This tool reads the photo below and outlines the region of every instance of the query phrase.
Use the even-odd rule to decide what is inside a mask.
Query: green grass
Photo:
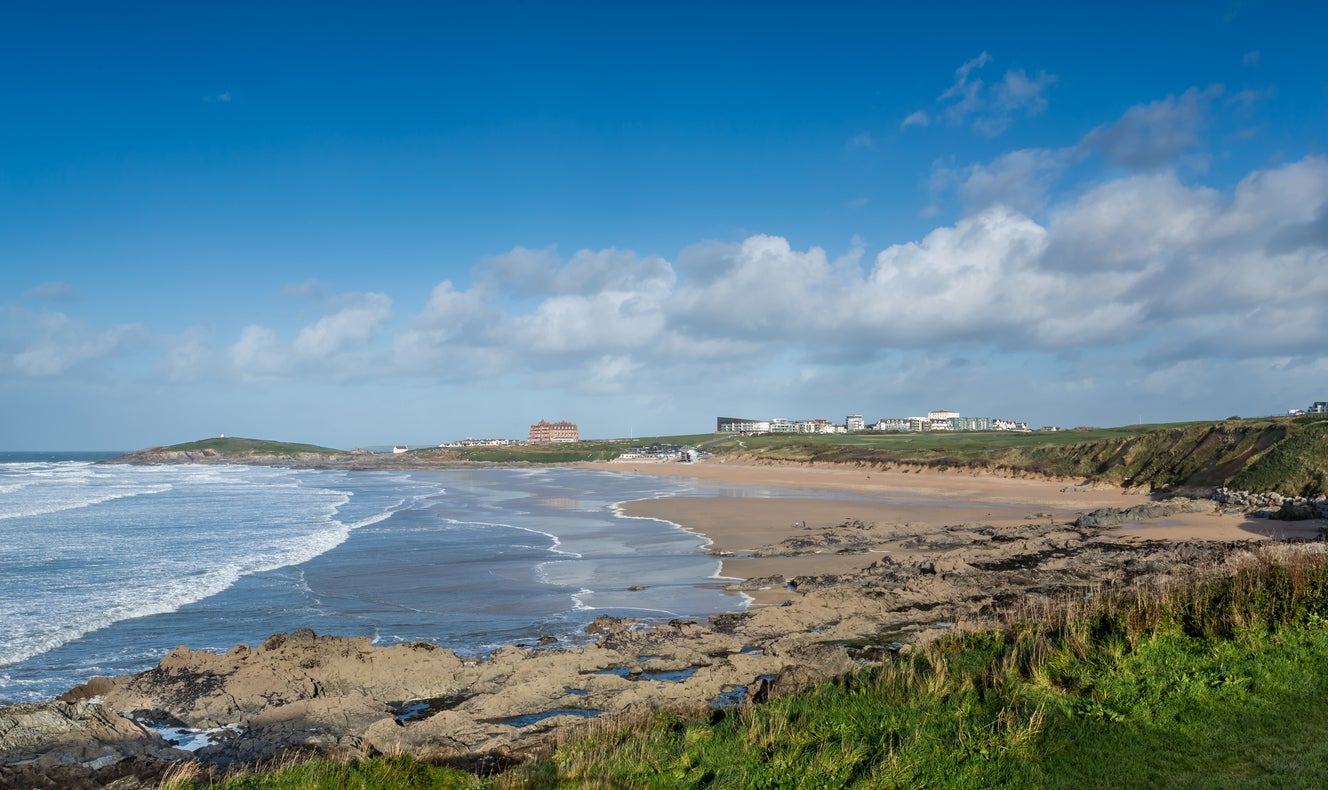
[[[914,656],[714,721],[706,716],[663,713],[628,730],[606,730],[560,749],[553,757],[528,771],[529,787],[625,786],[638,787],[1314,787],[1328,785],[1328,567],[1321,561],[1285,566],[1264,562],[1231,579],[1153,596],[1099,601],[1069,617],[1047,616],[940,642]]]
[[[1040,433],[975,432],[900,434],[869,433],[819,436],[777,435],[731,437],[715,443],[710,449],[759,459],[811,463],[918,466],[941,470],[970,469],[1006,474],[1075,478],[1159,489],[1209,489],[1222,485],[1239,489],[1311,496],[1328,493],[1328,418],[1304,417],[1196,422]]]
[[[572,443],[557,443],[500,447],[446,448],[427,448],[411,451],[412,456],[424,459],[473,461],[503,463],[565,463],[613,460],[633,446],[650,445],[656,443],[692,446],[715,439],[715,434],[702,434],[656,437],[642,437],[627,439],[589,440]]]
[[[217,437],[152,449],[155,451],[214,451],[220,453],[278,455],[309,454],[334,455],[343,454],[344,451],[315,445],[236,437]]]
[[[835,788],[1328,787],[1328,558],[1301,552],[1281,561],[1269,551],[1230,576],[1204,578],[1149,592],[1112,594],[1012,617],[1000,627],[939,640],[925,649],[803,692],[725,713],[664,710],[627,722],[599,722],[549,755],[495,777],[473,777],[407,757],[296,765],[275,776],[246,776],[218,786],[230,790],[308,788],[494,787]]]
[[[213,787],[219,790],[341,790],[379,788],[383,790],[397,790],[401,788],[415,788],[421,790],[448,790],[477,787],[481,783],[475,776],[456,769],[433,765],[406,755],[343,762],[312,760],[295,763],[275,772],[243,774],[214,784],[187,779],[187,773],[172,782],[162,783],[169,790],[178,790],[198,786]]]

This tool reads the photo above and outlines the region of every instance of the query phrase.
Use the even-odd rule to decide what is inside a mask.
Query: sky
[[[1268,415],[1328,399],[1328,69],[1322,53],[1328,6],[1303,2],[830,4],[596,3],[89,3],[0,0],[0,450],[125,450],[226,434],[349,447],[524,435],[538,419],[576,421],[587,438],[710,432],[716,417],[874,419],[943,410],[1067,427]]]

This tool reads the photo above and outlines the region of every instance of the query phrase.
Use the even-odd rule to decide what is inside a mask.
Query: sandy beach
[[[697,464],[584,464],[583,468],[646,475],[684,475],[718,484],[716,492],[618,503],[624,515],[663,519],[707,537],[728,589],[752,596],[746,611],[650,622],[604,614],[584,628],[593,641],[566,647],[551,637],[498,648],[480,660],[423,640],[379,647],[366,637],[326,636],[303,628],[217,653],[178,647],[149,672],[94,679],[37,710],[27,738],[46,738],[43,760],[102,759],[88,744],[151,761],[187,757],[141,724],[105,713],[124,710],[149,711],[170,724],[232,733],[193,755],[218,766],[268,760],[293,747],[349,756],[403,751],[469,761],[480,752],[511,755],[545,748],[596,716],[637,715],[667,705],[706,705],[787,694],[952,633],[1130,588],[1154,588],[1200,574],[1230,571],[1260,551],[1322,553],[1322,542],[1269,546],[1275,538],[1314,537],[1324,521],[1286,522],[1224,509],[1211,499],[1156,499],[1143,493],[1069,482],[860,468],[756,465],[715,460]],[[639,496],[658,487],[625,485],[621,492]],[[648,594],[659,578],[627,592]]]
[[[915,548],[921,537],[954,528],[994,527],[1007,528],[1027,523],[1071,522],[1081,513],[1102,508],[1125,508],[1154,501],[1148,494],[1107,486],[1078,485],[1072,482],[953,473],[868,470],[858,468],[751,464],[711,461],[699,463],[615,464],[612,469],[626,473],[683,476],[730,484],[810,490],[823,494],[823,498],[727,498],[673,497],[622,504],[624,515],[665,519],[709,538],[711,552],[723,557],[721,575],[735,579],[812,576],[860,570],[884,554],[915,560],[926,555]],[[1234,512],[1176,514],[1165,519],[1123,524],[1105,534],[1120,540],[1189,540],[1232,541],[1313,537],[1323,522],[1285,522],[1256,519]],[[796,547],[788,543],[828,531],[873,537],[843,545]],[[756,605],[777,605],[797,595],[782,585],[747,590]]]

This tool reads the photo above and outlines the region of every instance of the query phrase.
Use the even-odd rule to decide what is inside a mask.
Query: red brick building
[[[576,424],[567,421],[549,422],[542,420],[538,423],[530,426],[529,441],[533,443],[572,442],[579,442],[578,428]]]

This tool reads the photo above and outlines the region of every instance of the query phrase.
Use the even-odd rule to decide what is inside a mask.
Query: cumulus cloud
[[[705,241],[684,249],[672,260],[614,248],[573,252],[519,247],[478,262],[469,281],[438,281],[420,311],[397,317],[386,294],[362,293],[320,299],[321,315],[295,324],[253,324],[228,333],[196,328],[161,337],[138,325],[99,327],[57,314],[0,306],[0,368],[7,378],[73,376],[153,352],[170,380],[190,381],[226,374],[244,381],[365,379],[446,383],[517,380],[567,392],[654,397],[684,381],[702,381],[724,392],[789,393],[833,385],[851,368],[855,380],[887,375],[903,383],[875,389],[884,396],[982,380],[1016,388],[1020,371],[999,360],[1053,360],[1058,370],[1037,385],[1058,396],[1131,384],[1142,392],[1163,391],[1180,376],[1216,361],[1253,372],[1284,358],[1319,359],[1328,320],[1328,159],[1316,156],[1250,173],[1232,187],[1188,183],[1172,170],[1138,172],[1083,187],[1059,199],[1046,186],[1079,150],[1024,149],[948,176],[970,208],[962,217],[870,254],[859,238],[839,250],[796,246],[783,236],[759,233],[738,241]],[[316,291],[305,283],[286,292]]]
[[[959,168],[939,166],[932,173],[932,188],[935,193],[955,187],[969,213],[998,204],[1006,205],[1026,214],[1036,214],[1046,206],[1050,198],[1051,189],[1070,163],[1072,152],[1039,148],[1016,150],[1003,155],[990,162]]]
[[[232,368],[245,378],[250,379],[275,378],[290,374],[291,370],[288,358],[275,331],[269,328],[257,325],[248,325],[242,329],[239,339],[226,350],[226,356]]]
[[[1224,92],[1222,85],[1214,85],[1204,89],[1191,88],[1178,97],[1173,95],[1151,102],[1130,107],[1117,122],[1097,127],[1086,135],[1079,144],[1083,150],[1099,153],[1115,163],[1128,168],[1140,170],[1152,170],[1175,164],[1176,156],[1198,144],[1200,131],[1206,123],[1211,103]]]
[[[143,349],[150,344],[151,337],[146,327],[139,323],[99,327],[60,313],[38,313],[11,307],[5,310],[0,339],[0,368],[9,368],[21,375],[36,377],[49,377],[102,367],[109,359]]]
[[[309,375],[322,376],[332,379],[359,378],[371,375],[376,366],[371,342],[391,314],[391,300],[383,294],[369,293],[340,297],[339,306],[313,323],[301,328],[292,342],[284,343],[274,329],[260,325],[250,325],[243,328],[238,339],[225,350],[225,357],[232,371],[242,379],[278,379]]]
[[[297,355],[310,359],[326,359],[348,347],[365,345],[376,331],[391,314],[391,301],[386,295],[378,293],[368,293],[359,298],[356,303],[345,307],[332,314],[325,316],[312,325],[302,328],[293,344],[293,349]]]

